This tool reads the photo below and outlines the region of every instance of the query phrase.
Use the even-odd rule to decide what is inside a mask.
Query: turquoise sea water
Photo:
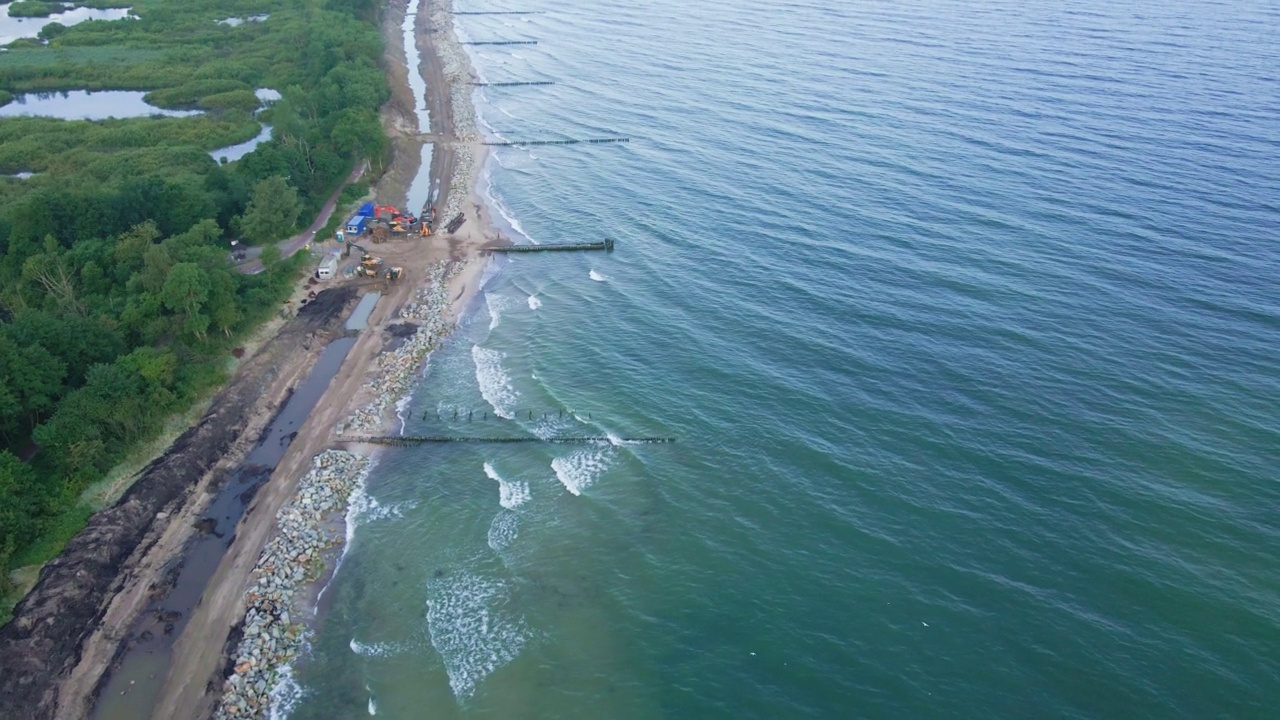
[[[485,89],[477,99],[492,133],[511,138],[633,136],[631,144],[500,149],[490,167],[493,194],[527,237],[538,243],[616,238],[616,253],[526,256],[499,263],[463,328],[433,358],[406,412],[408,433],[673,435],[676,445],[458,445],[391,450],[371,476],[348,553],[328,591],[291,717],[490,718],[1273,718],[1280,695],[1280,384],[1280,9],[1273,3],[1042,2],[734,3],[528,2],[545,15],[460,17],[471,40],[538,39],[538,46],[475,46],[476,68],[489,81],[556,80],[554,87]],[[513,9],[470,1],[458,10]]]

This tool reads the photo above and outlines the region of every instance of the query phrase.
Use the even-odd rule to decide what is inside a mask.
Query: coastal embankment
[[[344,433],[386,433],[398,424],[394,406],[408,391],[423,361],[453,327],[479,287],[485,249],[503,241],[492,226],[475,185],[486,153],[478,138],[471,100],[473,72],[453,32],[448,6],[439,2],[418,3],[414,25],[420,68],[402,68],[395,63],[405,56],[391,42],[405,18],[403,4],[390,8],[383,22],[394,95],[383,114],[383,123],[395,146],[391,167],[377,189],[380,203],[417,202],[404,194],[423,143],[405,87],[409,71],[424,74],[434,147],[430,167],[431,204],[441,218],[463,214],[470,220],[453,233],[380,245],[374,251],[390,265],[405,268],[404,280],[384,287],[385,293],[330,386],[261,491],[174,650],[173,663],[151,717],[261,717],[287,694],[288,667],[298,656],[319,584],[330,576],[345,534],[340,519],[358,494],[377,447],[352,442],[344,452],[335,450]]]
[[[0,717],[87,717],[93,693],[111,662],[128,642],[130,631],[138,616],[167,585],[184,548],[194,535],[210,501],[231,470],[252,450],[293,387],[312,369],[326,338],[334,335],[351,291],[333,290],[320,294],[245,361],[197,424],[182,434],[165,453],[145,468],[117,504],[91,517],[87,528],[73,537],[62,554],[44,567],[39,582],[16,609],[14,622],[0,630]]]
[[[283,591],[328,575],[342,538],[340,517],[374,452],[372,445],[337,452],[339,427],[384,433],[395,423],[394,406],[423,360],[453,326],[480,284],[483,248],[500,243],[476,191],[476,173],[484,158],[470,105],[471,69],[454,36],[447,7],[418,3],[413,21],[420,67],[405,68],[403,51],[388,56],[394,94],[380,116],[395,150],[376,191],[380,203],[402,204],[414,173],[430,172],[431,204],[440,216],[464,213],[468,220],[457,232],[426,238],[415,236],[376,247],[379,257],[405,271],[399,283],[376,283],[383,296],[358,337],[343,337],[342,321],[358,293],[373,289],[368,281],[349,280],[311,300],[295,318],[271,326],[262,345],[248,355],[202,419],[142,474],[118,505],[97,515],[50,565],[0,637],[0,716],[41,718],[208,717],[214,713],[244,648],[255,650],[253,675],[241,674],[244,689],[257,692],[254,716],[266,711],[257,688],[276,684],[280,668],[296,654],[296,646],[278,636],[274,655],[244,643],[296,625],[303,612],[284,616]],[[312,406],[280,438],[272,425],[321,358],[342,343],[338,367],[319,374],[325,386]],[[422,100],[430,113],[430,129],[416,126],[407,72],[422,73],[430,90]],[[408,4],[396,2],[383,15],[384,36],[396,41]],[[436,140],[429,167],[419,167],[426,129]],[[253,461],[264,442],[274,443],[270,464]],[[315,589],[290,596],[305,606]]]

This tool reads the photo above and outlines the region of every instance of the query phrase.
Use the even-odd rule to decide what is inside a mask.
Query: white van
[[[319,265],[315,275],[320,280],[327,280],[333,278],[337,273],[339,262],[339,255],[336,253],[328,253]]]

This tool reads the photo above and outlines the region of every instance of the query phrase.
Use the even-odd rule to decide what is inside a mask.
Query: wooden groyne
[[[519,245],[503,246],[491,248],[492,252],[511,253],[517,253],[563,251],[604,250],[612,253],[614,246],[614,242],[611,238],[599,242],[559,244]]]
[[[513,443],[591,444],[629,443],[640,444],[655,444],[676,443],[676,437],[649,437],[611,438],[607,436],[573,436],[542,438],[536,437],[476,437],[454,436],[344,436],[337,439],[341,442],[362,443],[396,446],[407,446],[425,444],[456,443],[502,444]]]
[[[463,45],[482,46],[522,45],[537,45],[537,40],[522,40],[520,41],[472,41],[459,43]]]
[[[492,87],[536,86],[546,86],[556,84],[552,81],[519,81],[517,82],[474,82],[471,84],[475,86]]]
[[[484,145],[491,146],[518,146],[551,145],[592,144],[615,143],[628,143],[631,138],[619,137],[614,138],[571,139],[563,140],[530,140],[508,141],[493,141],[481,143]]]

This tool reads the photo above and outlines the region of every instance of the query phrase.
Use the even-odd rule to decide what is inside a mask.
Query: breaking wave
[[[558,479],[570,493],[577,496],[594,483],[598,478],[611,464],[611,458],[607,449],[597,449],[579,450],[567,456],[554,458],[550,464]]]
[[[499,475],[490,463],[484,462],[483,468],[486,475],[498,483],[500,495],[499,500],[501,507],[508,509],[514,509],[525,503],[532,496],[527,482],[521,481],[510,482],[506,480]]]
[[[510,378],[501,364],[501,360],[505,357],[504,353],[474,345],[472,349],[472,356],[475,366],[475,376],[482,397],[491,405],[498,416],[508,419],[514,418],[512,408],[519,394],[511,387]]]
[[[353,653],[365,657],[386,657],[400,653],[403,649],[403,646],[393,643],[362,643],[352,638],[349,642],[349,647]]]
[[[502,510],[492,520],[487,536],[487,541],[490,548],[497,552],[504,550],[514,542],[518,534],[518,519],[516,514],[509,510]]]
[[[510,591],[506,583],[465,572],[432,581],[428,586],[427,623],[433,647],[440,653],[455,697],[462,701],[470,698],[484,679],[493,672],[517,657],[528,641],[528,633],[523,618],[510,613]]]

